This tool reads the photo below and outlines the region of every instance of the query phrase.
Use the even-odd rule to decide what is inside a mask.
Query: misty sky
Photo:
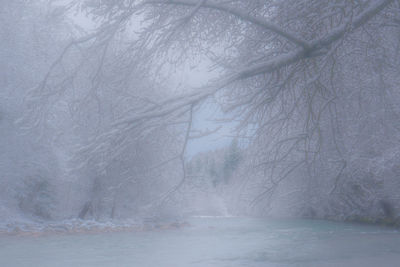
[[[235,125],[234,121],[223,123],[219,121],[225,117],[219,106],[212,98],[198,107],[193,119],[193,127],[194,131],[206,132],[211,131],[214,132],[203,137],[190,140],[188,144],[187,152],[187,156],[191,157],[197,153],[212,150],[226,146],[231,142]],[[215,71],[211,71],[209,66],[210,64],[207,59],[197,59],[196,62],[188,62],[186,66],[178,66],[171,76],[172,88],[176,87],[183,91],[187,88],[196,88],[204,86],[219,74]],[[213,131],[218,128],[218,131]]]

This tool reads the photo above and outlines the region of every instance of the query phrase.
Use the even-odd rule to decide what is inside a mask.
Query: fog
[[[197,0],[0,0],[0,207],[0,266],[250,266],[394,266],[399,259],[400,187],[400,2],[393,0],[328,1],[294,0],[247,1]]]

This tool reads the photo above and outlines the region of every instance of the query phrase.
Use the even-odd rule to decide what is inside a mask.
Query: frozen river
[[[85,235],[65,235],[38,237],[0,237],[0,266],[5,267],[93,267],[167,267],[196,266],[201,267],[216,266],[220,267],[251,266],[360,266],[400,266],[400,233],[394,229],[381,227],[319,221],[297,220],[268,220],[248,218],[194,218],[190,220],[192,226],[185,229],[128,233],[109,233]]]

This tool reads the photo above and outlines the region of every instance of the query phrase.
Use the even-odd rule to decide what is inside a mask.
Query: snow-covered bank
[[[13,222],[0,224],[0,235],[31,236],[37,236],[57,234],[90,234],[112,232],[129,232],[152,231],[176,229],[191,226],[186,222],[142,222],[134,221],[112,222],[101,222],[90,220],[80,220],[74,219],[72,220],[68,220],[56,222],[48,222],[44,223],[34,222]]]

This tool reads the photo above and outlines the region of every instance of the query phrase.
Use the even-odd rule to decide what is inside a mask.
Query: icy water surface
[[[268,220],[248,218],[194,218],[190,220],[192,226],[184,229],[133,233],[109,233],[86,235],[66,235],[39,237],[0,237],[0,267],[78,267],[82,266],[89,267],[170,267],[193,266],[200,267],[219,266],[223,267],[250,266],[356,266],[400,266],[400,233],[394,229],[380,227],[319,221],[295,220]]]

